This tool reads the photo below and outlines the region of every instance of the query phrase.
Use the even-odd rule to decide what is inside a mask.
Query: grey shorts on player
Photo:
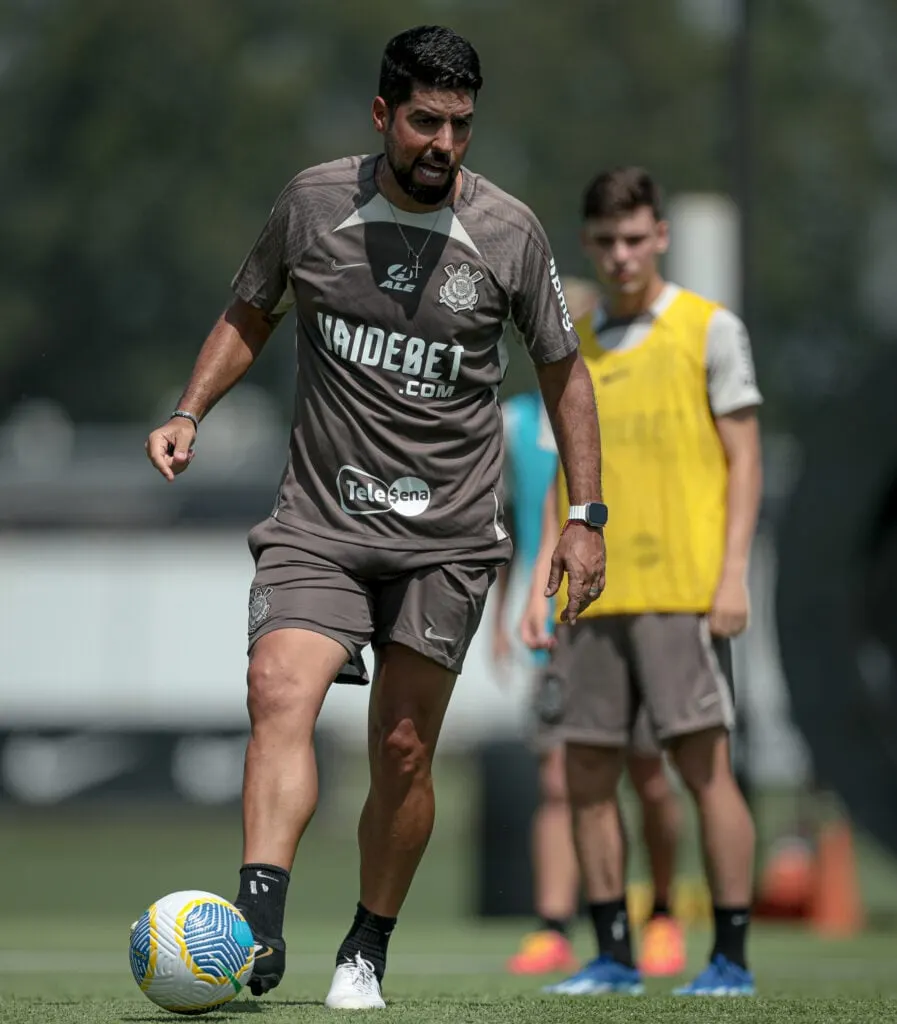
[[[496,566],[454,561],[442,553],[431,555],[410,553],[322,539],[270,517],[251,530],[247,542],[257,566],[249,597],[249,649],[264,634],[283,628],[305,629],[334,638],[355,658],[369,642],[376,648],[388,642],[399,642],[455,672],[460,672],[468,649],[482,617],[488,591],[496,576]]]
[[[694,614],[644,614],[581,618],[574,627],[559,625],[553,658],[542,682],[537,702],[538,742],[544,747],[565,741],[611,747],[631,747],[634,753],[651,755],[675,738],[718,726],[730,730],[735,725],[730,641],[711,637],[706,616]]]
[[[562,718],[563,682],[552,665],[534,671],[530,717],[531,725],[529,740],[531,748],[538,754],[546,754],[565,742],[559,728]],[[643,757],[661,757],[663,751],[653,729],[644,704],[637,711],[629,742],[630,753]]]

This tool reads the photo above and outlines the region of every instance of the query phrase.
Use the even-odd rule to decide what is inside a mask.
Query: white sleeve
[[[713,315],[708,326],[706,353],[707,391],[711,409],[715,417],[727,415],[742,409],[760,405],[763,400],[756,382],[750,340],[745,326],[738,316],[726,309],[719,309]]]
[[[556,453],[558,450],[552,427],[545,407],[541,404],[540,411],[539,431],[537,441],[537,445],[540,450]]]

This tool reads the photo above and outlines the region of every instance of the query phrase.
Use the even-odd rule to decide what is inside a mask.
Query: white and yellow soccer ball
[[[201,1014],[230,1001],[241,991],[251,976],[254,963],[254,940],[249,926],[239,910],[227,901],[211,893],[195,890],[173,892],[154,902],[131,927],[129,954],[131,969],[138,986],[152,1002],[169,1011],[184,1014]]]

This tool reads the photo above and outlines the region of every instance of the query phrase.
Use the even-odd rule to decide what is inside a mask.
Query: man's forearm
[[[751,547],[755,533],[762,493],[762,468],[759,429],[755,416],[749,415],[740,418],[732,417],[718,422],[728,464],[725,543],[722,575],[742,575],[747,571]]]
[[[762,481],[759,458],[751,458],[748,453],[734,459],[729,468],[727,488],[727,513],[723,575],[732,574],[742,575],[747,571],[750,553],[757,522],[762,485]]]
[[[246,373],[264,346],[276,324],[269,316],[238,300],[219,317],[200,350],[189,382],[178,403],[178,407],[192,413],[201,420],[213,407]]]
[[[540,366],[537,370],[541,392],[557,443],[560,460],[564,470],[570,502],[576,504],[602,500],[600,435],[596,402],[591,378],[579,352],[559,362]]]

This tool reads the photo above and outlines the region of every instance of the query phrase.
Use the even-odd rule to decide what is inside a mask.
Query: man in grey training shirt
[[[249,601],[248,704],[251,728],[245,766],[243,863],[237,899],[257,942],[251,990],[258,996],[278,984],[284,972],[283,916],[290,868],[318,795],[312,736],[327,689],[349,660],[371,642],[378,662],[370,698],[371,784],[359,825],[361,892],[353,923],[339,951],[327,1006],[379,1009],[388,940],[432,829],[434,810],[431,763],[448,701],[498,567],[511,555],[501,507],[502,426],[497,393],[507,365],[504,328],[513,321],[533,359],[569,486],[572,518],[556,549],[548,590],[568,574],[568,621],[599,596],[605,582],[599,436],[594,395],[544,231],[528,208],[463,166],[481,79],[478,55],[467,41],[446,28],[420,26],[388,42],[371,116],[385,143],[382,155],[341,159],[303,171],[286,186],[232,284],[236,298],[211,329],[175,414],[146,440],[151,462],[169,481],[189,466],[199,420],[245,374],[281,318],[294,307],[298,359],[295,408],[289,455],[271,515],[251,530],[248,543],[257,564]]]

